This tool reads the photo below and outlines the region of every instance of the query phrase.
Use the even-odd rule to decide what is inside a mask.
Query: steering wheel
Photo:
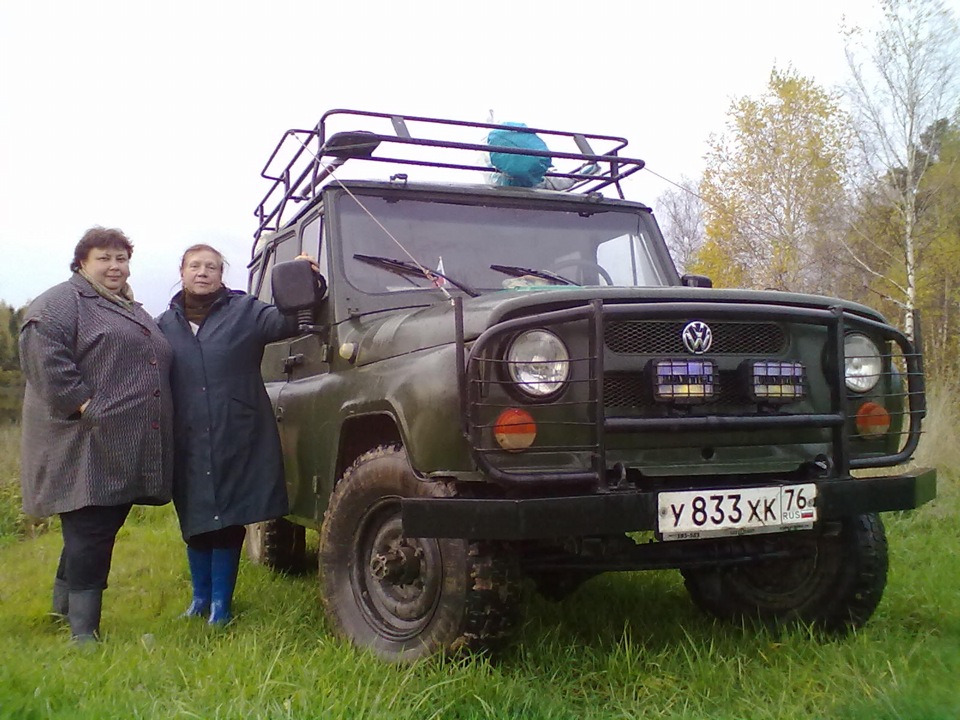
[[[613,286],[614,283],[610,274],[604,267],[593,261],[582,259],[566,259],[557,264],[552,271],[560,275],[565,275],[562,271],[565,268],[579,268],[582,270],[591,270],[596,272],[608,286]],[[581,280],[583,277],[583,273],[581,273]]]

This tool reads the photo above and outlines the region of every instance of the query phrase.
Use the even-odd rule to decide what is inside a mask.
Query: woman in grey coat
[[[227,289],[222,282],[224,258],[217,250],[204,244],[187,248],[181,262],[182,289],[172,300],[169,308],[157,320],[172,347],[174,355],[172,379],[176,419],[175,432],[174,500],[187,550],[194,596],[185,616],[209,616],[209,624],[224,625],[232,619],[231,606],[246,525],[283,516],[289,512],[278,431],[260,371],[264,345],[293,335],[297,328],[295,320],[281,315],[278,309],[244,293]]]
[[[160,505],[171,500],[172,450],[172,402],[169,381],[171,349],[153,319],[132,297],[127,282],[132,245],[120,230],[95,227],[86,232],[75,248],[70,279],[44,292],[28,307],[19,337],[21,365],[26,381],[23,411],[21,476],[24,512],[34,518],[60,514],[64,544],[54,584],[53,613],[67,616],[74,639],[85,643],[98,638],[102,603],[116,537],[133,504]]]

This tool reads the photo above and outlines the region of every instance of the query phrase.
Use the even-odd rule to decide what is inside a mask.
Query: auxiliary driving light
[[[875,343],[864,335],[855,333],[846,336],[844,342],[845,383],[851,391],[862,393],[872,390],[879,381],[882,367],[880,352]]]
[[[864,403],[858,408],[855,421],[857,430],[860,435],[867,437],[873,437],[885,434],[889,430],[891,422],[889,412],[883,407],[877,403],[868,401]]]
[[[655,395],[658,400],[676,402],[700,402],[714,398],[715,391],[716,366],[711,360],[681,360],[655,361]]]
[[[762,402],[788,402],[798,400],[804,397],[804,369],[802,364],[798,362],[770,361],[760,361],[752,363],[750,372],[750,391],[753,399]]]
[[[509,408],[500,413],[494,425],[494,436],[500,447],[509,452],[518,452],[529,448],[535,440],[537,430],[535,421],[529,412],[519,408]]]

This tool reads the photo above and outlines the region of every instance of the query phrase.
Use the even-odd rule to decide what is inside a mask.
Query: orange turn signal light
[[[889,413],[883,406],[871,401],[863,403],[857,411],[855,420],[857,429],[860,435],[868,437],[878,436],[888,432],[891,422]]]
[[[535,421],[530,413],[520,408],[509,408],[500,413],[494,425],[494,435],[497,442],[504,450],[512,452],[522,451],[530,447],[534,442],[537,430]]]

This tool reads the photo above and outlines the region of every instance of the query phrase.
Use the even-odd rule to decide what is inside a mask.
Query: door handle
[[[304,355],[302,353],[291,355],[285,358],[283,362],[283,372],[289,374],[295,366],[303,364],[304,360]]]

